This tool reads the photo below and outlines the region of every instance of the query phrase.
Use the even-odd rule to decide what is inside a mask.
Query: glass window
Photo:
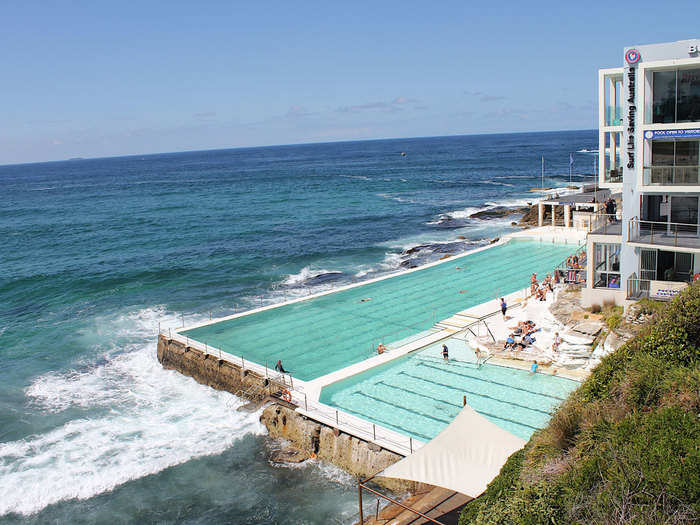
[[[614,243],[594,243],[594,287],[599,288],[620,288],[620,264],[619,260],[620,248],[620,244]]]
[[[700,68],[687,69],[664,71],[655,71],[652,78],[653,88],[652,98],[653,104],[653,123],[693,122],[700,121]]]
[[[662,141],[652,141],[652,166],[674,166],[674,141],[670,140],[664,140]]]
[[[675,122],[676,114],[676,70],[670,71],[657,71],[653,73],[653,123],[670,123]]]
[[[700,141],[676,141],[675,161],[674,164],[678,166],[699,166],[700,164],[699,151]]]
[[[677,115],[676,122],[688,122],[700,120],[700,69],[678,70],[677,103]]]

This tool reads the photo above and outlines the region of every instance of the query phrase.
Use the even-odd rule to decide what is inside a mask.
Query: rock
[[[509,215],[518,214],[522,214],[526,213],[530,209],[527,207],[522,207],[514,208],[502,206],[491,208],[484,210],[479,211],[474,213],[469,216],[471,218],[478,218],[485,219],[499,217],[504,217]]]
[[[585,321],[575,325],[573,328],[574,331],[578,332],[594,337],[603,329],[603,323],[599,321]]]
[[[289,445],[288,447],[271,452],[270,460],[276,463],[300,463],[310,458],[310,456],[304,452]]]
[[[516,222],[511,222],[510,225],[512,226],[516,226],[519,224]]]

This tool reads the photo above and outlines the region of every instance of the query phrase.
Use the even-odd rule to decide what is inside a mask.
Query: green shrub
[[[512,455],[481,497],[466,506],[460,518],[460,525],[512,524],[667,523],[700,523],[700,329],[700,285],[692,285],[668,305],[657,309],[653,324],[601,361],[584,383],[562,405],[545,428],[535,433],[524,449]],[[609,308],[608,317],[617,317],[619,310]]]

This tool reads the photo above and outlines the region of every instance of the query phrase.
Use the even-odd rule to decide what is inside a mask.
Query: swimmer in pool
[[[360,302],[367,302],[372,300],[372,299],[370,296],[369,298],[365,298],[360,300]]]

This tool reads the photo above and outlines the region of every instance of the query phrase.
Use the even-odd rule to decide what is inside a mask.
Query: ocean
[[[497,206],[522,206],[543,195],[529,190],[540,185],[541,155],[546,159],[545,186],[562,187],[569,183],[569,155],[574,152],[574,174],[592,173],[597,131],[581,131],[402,139],[236,149],[0,166],[0,234],[4,244],[0,263],[0,523],[351,523],[357,512],[355,480],[337,468],[313,461],[291,467],[270,462],[270,453],[279,443],[267,437],[255,414],[236,411],[241,401],[160,367],[155,355],[157,327],[179,326],[379,276],[482,245],[515,228],[511,223],[519,217],[471,218],[472,213]]]

